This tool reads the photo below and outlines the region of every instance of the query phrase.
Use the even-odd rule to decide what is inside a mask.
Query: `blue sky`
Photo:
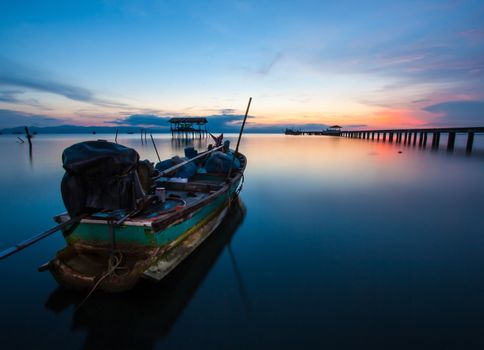
[[[338,124],[348,127],[455,125],[484,125],[484,1],[184,1],[4,1],[0,5],[0,127],[28,124],[45,125],[73,124],[84,125],[117,125],[124,120],[130,125],[153,121],[153,117],[184,116],[209,116],[233,123],[244,110],[249,96],[254,97],[250,127]]]

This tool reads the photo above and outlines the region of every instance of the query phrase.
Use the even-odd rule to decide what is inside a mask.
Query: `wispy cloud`
[[[226,109],[221,109],[217,112],[219,112],[219,114],[224,115],[228,115],[237,113],[235,109],[228,108],[224,108]]]
[[[5,91],[0,91],[0,102],[13,103],[19,102],[19,100],[17,97],[18,94],[23,92],[20,90],[3,90]]]
[[[194,116],[184,115],[184,117],[202,117],[206,118],[208,122],[207,127],[210,130],[218,132],[230,132],[237,131],[244,117],[243,115],[235,114],[218,114],[216,115],[199,116],[201,115]],[[152,127],[164,127],[169,128],[168,120],[174,116],[142,115],[139,114],[133,115],[111,121],[105,123],[112,124],[129,126]],[[248,120],[255,117],[248,116]]]
[[[420,98],[422,99],[418,99],[411,101],[411,102],[415,104],[428,102],[433,101],[429,98]]]
[[[369,126],[368,124],[349,124],[344,126],[347,128],[352,128],[350,129],[357,128],[365,128]]]
[[[10,103],[18,105],[24,105],[31,106],[42,109],[46,110],[50,110],[50,108],[48,108],[41,104],[38,100],[31,98],[26,99],[18,97],[24,93],[24,91],[22,90],[2,90],[4,91],[0,91],[0,102],[6,103]]]
[[[204,109],[203,111],[210,115],[229,115],[236,114],[237,112],[237,110],[232,108],[212,108],[210,109]],[[188,115],[189,113],[190,112],[185,113]]]
[[[55,94],[65,97],[72,100],[89,103],[100,106],[111,107],[123,107],[127,105],[120,103],[100,98],[88,89],[66,83],[60,82],[46,76],[46,74],[40,71],[14,63],[4,58],[0,58],[0,86],[25,89],[22,92],[26,89]]]
[[[265,75],[269,74],[275,65],[282,60],[283,56],[283,54],[279,52],[280,53],[275,54],[275,56],[267,62],[260,66],[257,72],[261,75]]]
[[[481,27],[459,33],[451,29],[437,30],[433,27],[436,23],[430,22],[427,26],[423,26],[419,23],[399,26],[397,31],[394,27],[388,32],[381,31],[373,33],[367,30],[351,33],[352,41],[358,44],[336,42],[332,43],[338,50],[323,50],[315,51],[307,57],[310,66],[319,70],[348,74],[354,73],[371,75],[391,79],[391,83],[386,86],[384,90],[398,88],[402,85],[437,83],[445,82],[462,83],[484,87],[484,52],[481,45],[484,40],[484,32]],[[316,48],[318,43],[313,43]]]
[[[457,34],[460,36],[464,38],[470,42],[471,44],[476,45],[481,43],[484,42],[484,30],[482,29],[472,29],[464,31],[463,31]]]
[[[147,115],[137,114],[135,115],[131,115],[124,118],[117,119],[112,121],[108,121],[105,123],[112,124],[124,125],[137,126],[143,126],[147,127],[152,126],[168,126],[168,120],[172,117],[168,116],[163,116],[163,117],[155,115]]]
[[[0,109],[0,127],[4,128],[22,126],[49,126],[65,124],[66,121],[56,118],[45,115],[28,113],[12,110],[4,109]]]
[[[439,124],[454,125],[462,125],[466,123],[471,124],[467,126],[484,126],[484,101],[449,101],[428,106],[422,109],[425,111],[436,114],[438,118],[435,118],[434,122]]]

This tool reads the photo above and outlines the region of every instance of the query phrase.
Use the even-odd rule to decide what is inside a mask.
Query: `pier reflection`
[[[86,295],[68,291],[59,287],[50,295],[45,305],[48,310],[59,313],[70,307],[74,307],[72,319],[72,329],[77,330],[87,330],[87,336],[82,347],[84,349],[125,348],[152,349],[157,341],[168,336],[179,316],[200,286],[225,247],[230,247],[230,241],[245,218],[246,210],[241,200],[237,199],[232,205],[227,216],[217,229],[181,264],[170,274],[158,284],[147,282],[140,285],[131,292],[122,294],[99,294],[92,296],[82,307],[76,309]],[[248,303],[247,297],[239,271],[235,269],[244,304]],[[235,256],[230,252],[233,265]]]

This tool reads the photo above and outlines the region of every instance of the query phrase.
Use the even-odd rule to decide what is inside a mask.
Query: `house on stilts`
[[[170,126],[170,130],[172,134],[172,137],[205,137],[208,133],[206,126],[208,122],[206,118],[202,117],[174,117],[169,120]]]

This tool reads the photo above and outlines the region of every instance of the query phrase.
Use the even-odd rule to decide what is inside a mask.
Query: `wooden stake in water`
[[[25,127],[26,138],[27,138],[29,145],[29,147],[32,147],[32,144],[31,140],[32,136],[29,131],[28,127]]]
[[[157,148],[155,142],[151,133],[150,132],[150,136],[155,150],[157,157],[159,161],[160,163],[161,161],[158,151],[157,150]]]

